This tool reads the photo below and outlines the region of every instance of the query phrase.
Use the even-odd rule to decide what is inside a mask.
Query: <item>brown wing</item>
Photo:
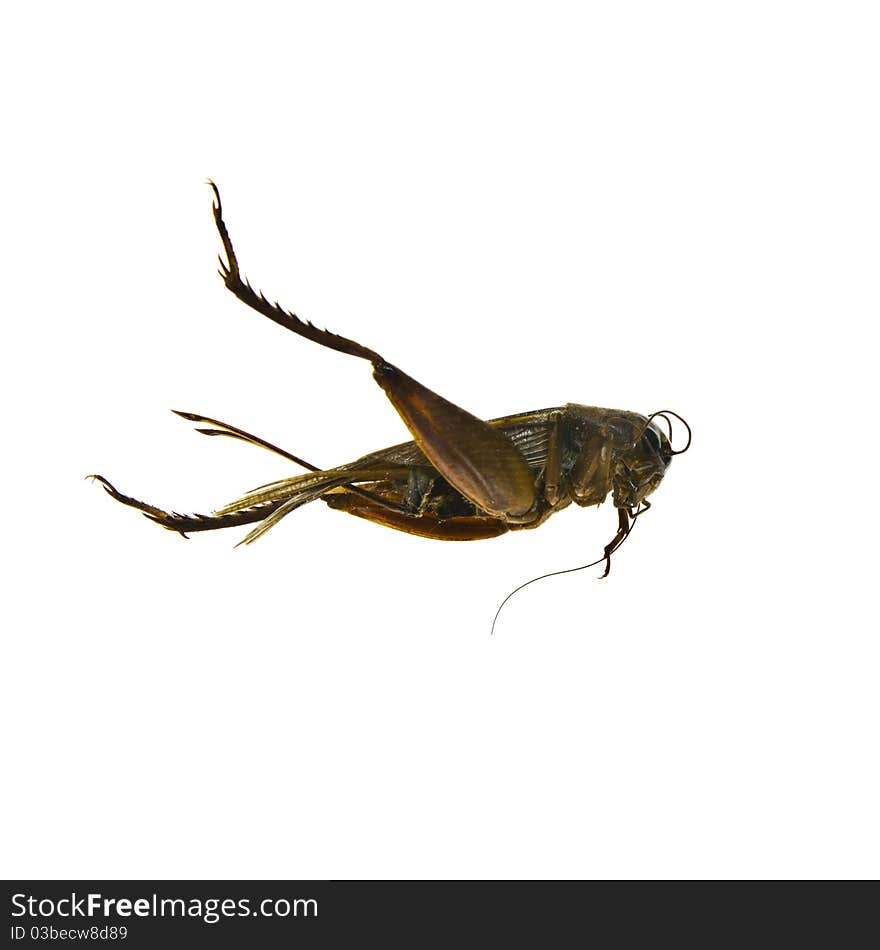
[[[527,413],[523,413],[496,418],[488,421],[489,426],[500,431],[506,439],[513,443],[528,463],[533,480],[546,463],[550,426],[549,415],[555,409],[549,408]],[[410,440],[368,454],[351,463],[351,467],[369,467],[380,462],[424,467],[431,464],[418,444]]]

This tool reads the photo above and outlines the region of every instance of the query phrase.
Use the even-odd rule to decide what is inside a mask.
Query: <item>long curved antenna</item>
[[[652,419],[659,416],[665,419],[669,428],[671,441],[672,426],[668,416],[673,416],[681,422],[686,428],[688,435],[687,441],[683,449],[670,452],[672,456],[685,453],[690,447],[692,439],[692,432],[691,428],[685,419],[673,410],[665,409],[653,413],[649,416],[646,424],[646,428]]]
[[[643,511],[643,506],[640,504],[636,511],[632,516],[624,534],[616,544],[612,540],[603,556],[587,564],[576,567],[547,573],[534,578],[520,585],[509,593],[500,604],[493,619],[490,635],[494,635],[494,631],[499,614],[508,601],[517,593],[526,587],[541,580],[551,577],[582,571],[606,561],[608,570],[601,577],[607,576],[610,565],[610,556],[618,550],[630,534],[639,516]]]

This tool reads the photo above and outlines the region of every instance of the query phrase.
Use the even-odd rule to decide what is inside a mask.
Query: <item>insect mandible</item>
[[[636,518],[651,506],[648,497],[657,489],[674,455],[688,450],[691,430],[678,414],[666,409],[644,416],[634,412],[573,404],[527,412],[484,421],[431,391],[365,345],[307,323],[254,290],[242,276],[223,216],[219,190],[210,182],[214,195],[213,214],[225,255],[219,270],[226,286],[239,300],[279,325],[318,344],[372,363],[373,375],[413,436],[413,440],[373,452],[349,463],[326,470],[237,427],[195,413],[177,412],[181,417],[204,426],[196,430],[207,435],[232,437],[275,453],[309,471],[258,487],[209,515],[186,515],[164,510],[121,493],[103,476],[93,475],[116,501],[137,509],[158,524],[179,534],[255,524],[240,544],[253,542],[295,509],[320,498],[328,507],[410,534],[432,539],[461,541],[493,538],[512,530],[537,528],[555,513],[573,504],[582,507],[600,505],[610,493],[618,515],[618,530],[604,549],[605,576],[609,573],[612,555],[627,537]],[[672,415],[687,427],[687,444],[677,452],[671,448]],[[658,417],[667,421],[668,435],[654,420]]]

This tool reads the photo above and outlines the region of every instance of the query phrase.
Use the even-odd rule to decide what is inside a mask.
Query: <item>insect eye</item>
[[[661,449],[661,441],[659,436],[655,430],[649,427],[645,430],[644,439],[653,450],[659,453]]]

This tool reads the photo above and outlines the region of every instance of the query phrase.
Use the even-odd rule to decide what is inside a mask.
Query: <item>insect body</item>
[[[182,533],[255,524],[242,543],[250,543],[299,506],[320,499],[330,507],[407,533],[442,540],[475,540],[495,537],[508,531],[537,527],[554,513],[573,504],[580,506],[599,505],[610,493],[618,513],[618,532],[605,548],[606,574],[614,551],[628,535],[633,519],[651,505],[646,498],[658,487],[675,452],[666,433],[652,420],[678,415],[666,410],[645,417],[637,413],[572,404],[484,421],[437,395],[365,346],[305,322],[258,293],[243,278],[223,219],[219,193],[214,185],[214,217],[226,257],[220,272],[228,289],[243,302],[280,325],[319,344],[371,362],[375,380],[385,392],[413,436],[413,441],[386,448],[335,468],[322,469],[244,430],[194,413],[180,412],[181,417],[206,426],[198,432],[243,440],[283,456],[309,472],[261,486],[209,515],[184,515],[165,511],[120,493],[103,476],[94,476],[117,501],[138,509],[161,526]]]

